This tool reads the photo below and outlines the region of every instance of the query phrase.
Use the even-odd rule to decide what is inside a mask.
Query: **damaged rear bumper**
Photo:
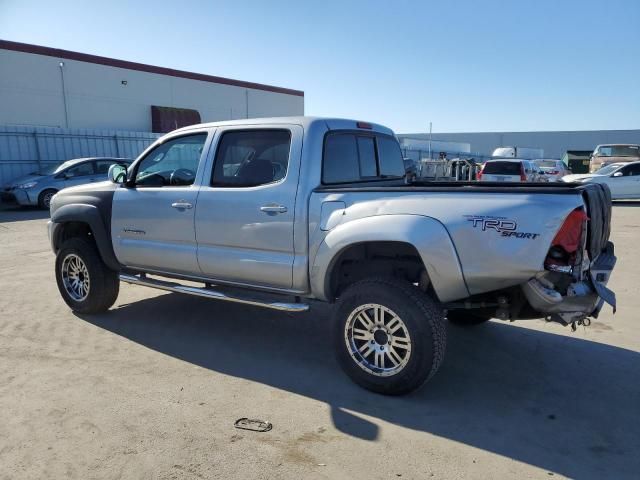
[[[581,322],[588,317],[596,318],[605,303],[612,305],[615,314],[616,304],[615,293],[609,289],[607,285],[616,262],[613,242],[607,242],[605,248],[591,265],[583,280],[571,283],[563,294],[559,292],[551,282],[542,277],[535,277],[522,286],[523,293],[532,307],[537,311],[543,313],[548,319],[567,325]]]

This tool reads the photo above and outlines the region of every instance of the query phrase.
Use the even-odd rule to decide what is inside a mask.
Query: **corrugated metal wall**
[[[27,174],[38,169],[43,166],[60,163],[73,158],[102,156],[134,158],[161,135],[147,132],[137,132],[106,130],[69,129],[45,127],[0,126],[0,185],[20,176]]]

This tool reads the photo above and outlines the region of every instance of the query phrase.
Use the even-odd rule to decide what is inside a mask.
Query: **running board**
[[[203,297],[213,299],[262,307],[289,312],[304,312],[309,310],[309,305],[302,303],[281,303],[277,302],[271,303],[249,298],[228,295],[210,288],[183,285],[178,283],[149,278],[145,276],[120,273],[119,277],[121,281],[132,284],[145,286],[158,289]]]

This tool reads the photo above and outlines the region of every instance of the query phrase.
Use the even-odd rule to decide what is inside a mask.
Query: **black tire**
[[[333,327],[333,339],[338,361],[345,372],[355,383],[371,391],[388,395],[401,395],[417,389],[434,375],[443,361],[446,343],[446,325],[444,321],[444,313],[439,303],[409,283],[395,278],[380,277],[362,280],[351,285],[340,295],[335,308]],[[405,365],[399,370],[387,376],[380,376],[367,370],[365,359],[360,355],[361,362],[357,360],[358,341],[363,348],[367,342],[361,339],[353,340],[349,338],[350,317],[359,309],[365,308],[366,304],[377,304],[390,310],[400,318],[410,339],[410,353]],[[376,348],[384,350],[385,340],[391,346],[394,336],[390,335],[381,341]],[[385,361],[391,357],[391,352],[387,352]],[[373,339],[369,342],[373,345]]]
[[[57,253],[55,265],[58,289],[64,300],[72,310],[79,313],[88,314],[103,312],[109,309],[116,301],[119,291],[119,281],[118,272],[110,269],[105,265],[100,256],[95,245],[89,240],[79,237],[66,240]],[[65,280],[63,272],[63,266],[66,258],[73,255],[79,257],[86,267],[90,283],[86,297],[79,300],[73,297],[65,285]]]
[[[447,312],[447,318],[449,322],[459,326],[469,327],[479,325],[485,323],[491,319],[494,316],[490,313],[480,311],[464,310],[453,310]]]
[[[53,189],[46,189],[41,192],[38,198],[38,204],[39,208],[48,210],[50,207],[50,201],[53,196],[57,193],[57,190]]]

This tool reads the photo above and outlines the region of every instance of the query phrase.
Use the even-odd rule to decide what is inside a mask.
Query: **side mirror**
[[[610,176],[615,177],[622,177],[624,173],[619,171],[614,173]]]
[[[121,184],[125,182],[127,177],[127,167],[123,165],[119,164],[113,164],[109,167],[108,174],[108,179],[114,183]]]

